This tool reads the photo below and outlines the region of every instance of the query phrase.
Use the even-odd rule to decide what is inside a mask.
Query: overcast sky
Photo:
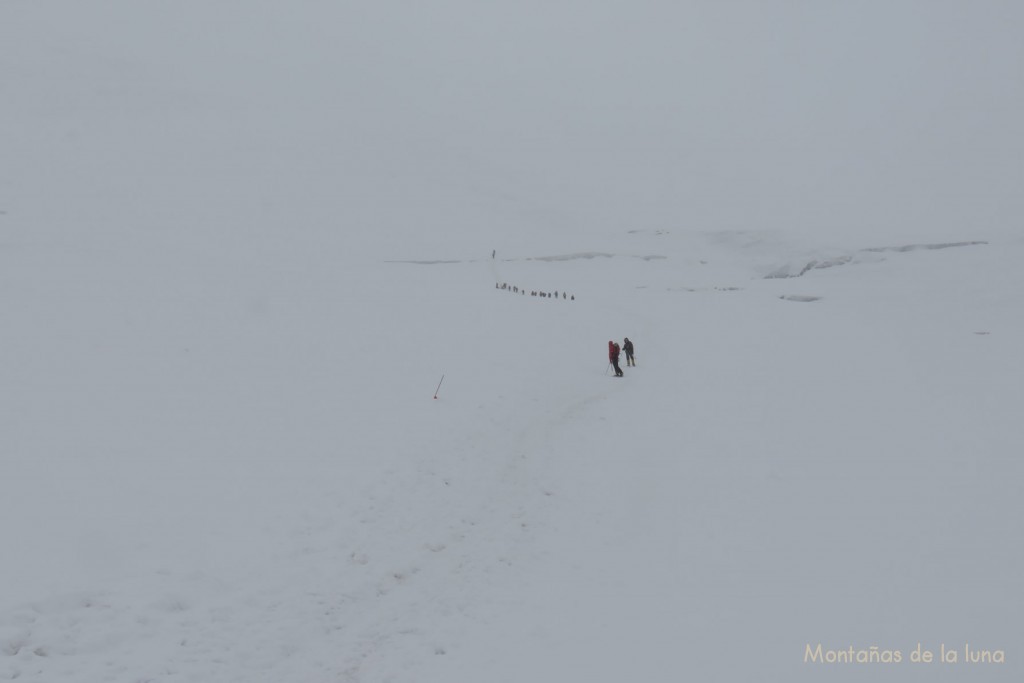
[[[831,240],[965,239],[1017,233],[1024,210],[1024,40],[1024,4],[1016,2],[655,2],[516,1],[362,2],[133,2],[6,2],[0,10],[0,36],[5,56],[0,90],[10,122],[1,134],[4,148],[40,159],[39,169],[4,167],[0,178],[11,194],[36,192],[69,172],[103,186],[94,176],[123,173],[136,193],[156,201],[170,183],[179,204],[225,201],[188,180],[220,173],[227,188],[257,181],[263,200],[277,192],[277,206],[300,206],[302,220],[343,215],[362,227],[400,229],[418,215],[428,229],[465,229],[492,220],[496,230],[552,231],[567,221],[592,223],[598,231],[633,228],[793,230]]]

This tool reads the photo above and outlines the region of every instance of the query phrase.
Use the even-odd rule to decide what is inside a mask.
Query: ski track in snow
[[[453,441],[424,445],[423,454],[388,471],[352,505],[338,505],[337,518],[355,520],[350,533],[339,539],[337,521],[324,517],[291,529],[279,562],[292,567],[286,581],[266,576],[256,567],[245,584],[268,586],[264,590],[238,589],[210,577],[167,574],[120,582],[116,590],[83,593],[23,604],[1,622],[0,654],[6,655],[7,678],[43,681],[51,677],[98,681],[157,680],[202,673],[226,681],[262,679],[298,653],[327,680],[358,681],[382,680],[382,671],[411,676],[420,657],[443,656],[454,646],[438,633],[438,624],[480,623],[488,609],[485,596],[496,577],[509,572],[543,518],[552,491],[539,485],[532,460],[551,434],[603,396],[573,399],[550,416],[504,415],[499,423],[525,425],[495,441],[495,420],[483,416],[486,427]],[[165,664],[150,670],[151,680],[120,658],[127,650]],[[346,646],[310,657],[310,632]],[[451,587],[442,594],[431,594],[430,588],[448,581]]]

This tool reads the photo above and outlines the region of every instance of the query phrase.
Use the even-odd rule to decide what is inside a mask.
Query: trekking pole
[[[608,373],[608,371],[612,366],[612,365],[609,361],[608,367],[607,365],[605,375],[609,374]]]
[[[444,374],[443,374],[440,380],[434,395],[433,398],[436,399],[438,398],[438,394],[441,384],[442,383],[444,378]]]

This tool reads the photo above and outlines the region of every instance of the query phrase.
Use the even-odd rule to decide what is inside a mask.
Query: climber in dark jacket
[[[632,343],[627,336],[624,340],[623,349],[626,356],[627,366],[635,366],[634,349],[633,343]]]

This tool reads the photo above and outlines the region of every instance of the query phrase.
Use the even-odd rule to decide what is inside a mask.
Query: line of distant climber
[[[564,292],[559,293],[558,291],[550,292],[543,292],[532,289],[530,296],[546,298],[561,298],[564,300],[575,300],[575,296]],[[526,296],[527,290],[515,286],[511,286],[506,283],[496,283],[495,288],[501,290],[505,290],[511,293],[519,293]]]

